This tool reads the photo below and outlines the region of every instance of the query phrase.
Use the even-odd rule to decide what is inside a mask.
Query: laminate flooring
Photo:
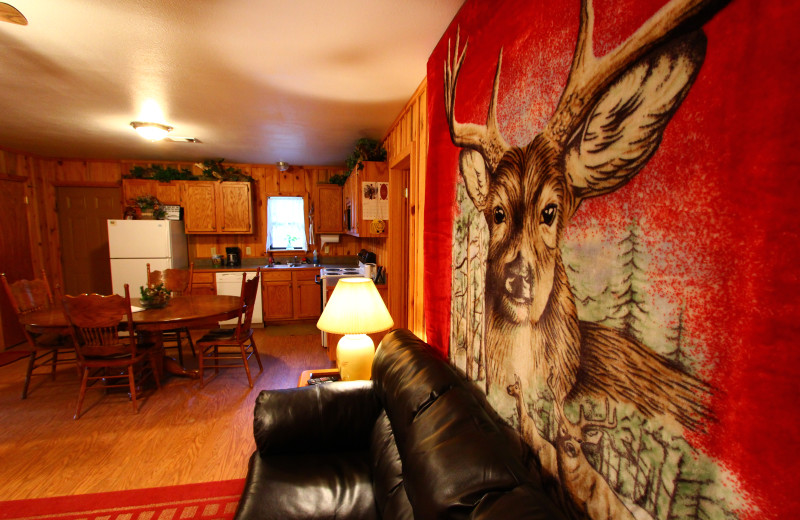
[[[325,368],[333,366],[321,346],[319,333],[279,336],[280,329],[256,329],[256,340],[264,368],[250,389],[243,368],[222,370],[220,375],[200,390],[199,381],[172,376],[164,378],[161,390],[154,390],[140,403],[139,414],[134,414],[126,393],[87,392],[81,419],[73,420],[79,385],[76,369],[66,366],[60,369],[54,382],[45,375],[34,376],[27,400],[20,399],[26,361],[20,361],[0,368],[0,501],[145,488],[242,478],[246,475],[248,460],[255,448],[252,429],[253,406],[259,391],[266,389],[295,387],[300,373],[308,368]],[[197,362],[185,346],[184,353],[187,366]],[[285,330],[295,334],[314,330],[294,327]],[[250,365],[254,375],[259,370],[255,359],[251,358]]]

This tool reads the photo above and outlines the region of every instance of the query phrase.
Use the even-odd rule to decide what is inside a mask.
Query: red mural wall
[[[708,394],[693,414],[701,426],[671,425],[664,414],[642,411],[644,399],[628,402],[594,388],[592,409],[602,416],[603,400],[611,399],[622,420],[639,425],[652,442],[640,441],[635,456],[614,450],[624,443],[636,443],[607,429],[598,454],[586,454],[587,469],[619,503],[611,517],[694,518],[783,518],[797,516],[800,458],[793,447],[800,436],[799,405],[800,285],[797,268],[800,259],[800,175],[797,88],[800,62],[796,24],[800,17],[800,2],[735,0],[709,3],[714,14],[699,22],[707,39],[704,59],[651,157],[637,174],[603,195],[579,200],[577,210],[558,215],[557,246],[584,339],[576,347],[575,380],[565,386],[566,391],[579,386],[593,324],[621,338],[618,349],[644,347],[660,364],[653,374],[676,374],[696,382]],[[491,291],[481,277],[492,276],[493,232],[505,217],[490,207],[482,214],[471,201],[459,164],[460,147],[452,142],[445,107],[446,64],[467,46],[454,101],[455,120],[485,126],[498,58],[502,49],[496,108],[498,129],[510,147],[525,147],[548,125],[567,82],[579,31],[580,3],[518,0],[487,2],[467,0],[431,55],[428,64],[429,146],[424,238],[426,250],[450,253],[425,256],[425,306],[428,341],[484,387],[501,414],[522,430],[529,415],[536,426],[532,445],[561,456],[556,440],[546,433],[556,425],[574,423],[569,399],[541,380],[543,368],[534,366],[522,383],[532,388],[517,405],[482,374],[491,372],[493,335],[505,330],[479,320],[492,320]],[[666,3],[662,0],[595,0],[593,54],[604,56],[649,21]],[[526,332],[513,340],[531,345],[514,346],[517,365],[529,350],[532,364],[548,362]],[[458,289],[466,283],[459,259],[483,262],[470,268],[480,278],[479,293]],[[603,469],[603,464],[616,459],[629,466],[633,482]],[[461,324],[451,311],[462,297],[474,320]],[[561,418],[543,422],[533,412],[546,408]],[[670,452],[697,459],[691,467],[671,459]],[[666,423],[673,447],[653,434]],[[462,324],[476,347],[463,347]],[[699,497],[711,505],[692,508],[686,504]],[[647,477],[639,490],[639,474],[646,470],[656,476]],[[593,518],[596,511],[572,513]],[[576,502],[582,491],[568,490]],[[676,449],[679,440],[690,447]]]

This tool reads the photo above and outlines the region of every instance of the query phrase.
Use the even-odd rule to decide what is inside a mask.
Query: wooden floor
[[[75,370],[61,369],[55,382],[44,376],[35,377],[27,400],[20,400],[26,361],[20,361],[0,368],[0,501],[132,489],[203,482],[245,477],[248,459],[255,448],[252,432],[252,415],[255,398],[261,390],[296,386],[299,375],[305,369],[330,367],[331,363],[321,346],[319,334],[275,336],[275,329],[256,329],[256,339],[264,368],[250,389],[243,369],[224,370],[201,390],[198,381],[175,377],[165,379],[162,390],[152,392],[140,406],[139,414],[134,414],[126,393],[87,392],[82,417],[77,421],[72,418],[77,399],[79,383]],[[288,333],[310,332],[293,326],[283,330]],[[258,372],[257,362],[251,358],[251,371]],[[189,352],[187,365],[194,361]]]

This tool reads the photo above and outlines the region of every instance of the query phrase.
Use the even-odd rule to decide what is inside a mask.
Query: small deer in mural
[[[622,187],[641,171],[659,147],[665,127],[687,95],[698,74],[705,56],[706,38],[701,27],[730,0],[672,0],[615,49],[598,59],[593,52],[594,11],[590,0],[582,0],[577,43],[568,80],[555,111],[543,130],[523,147],[510,146],[500,134],[496,114],[502,54],[498,58],[486,124],[460,123],[455,119],[456,83],[467,53],[457,38],[451,61],[450,47],[444,68],[445,110],[452,142],[460,148],[459,168],[467,193],[488,224],[489,238],[486,266],[486,375],[489,392],[501,389],[516,399],[521,428],[550,468],[550,477],[562,483],[573,502],[594,518],[631,516],[610,488],[591,467],[580,448],[587,421],[581,408],[578,424],[567,418],[567,405],[577,406],[589,397],[633,404],[644,416],[670,415],[686,428],[697,429],[710,417],[706,405],[710,391],[708,385],[676,367],[636,340],[604,326],[579,320],[559,248],[565,227],[584,199],[606,195]],[[529,423],[523,395],[551,395],[558,435],[549,442]]]

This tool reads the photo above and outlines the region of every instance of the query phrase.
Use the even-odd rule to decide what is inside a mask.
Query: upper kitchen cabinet
[[[315,210],[316,215],[315,224],[317,233],[343,233],[343,210],[342,187],[335,184],[320,184],[316,186],[317,192],[317,206]]]
[[[201,234],[248,234],[253,232],[253,216],[252,187],[250,182],[219,182],[192,181],[182,183],[182,199],[184,210],[184,220],[186,233]]]
[[[122,186],[123,200],[125,201],[142,196],[155,196],[162,204],[171,205],[181,205],[181,181],[163,182],[147,179],[122,179]]]
[[[353,171],[348,178],[343,188],[344,219],[345,233],[359,237],[387,237],[389,229],[388,225],[389,211],[389,171],[385,162],[363,161],[363,169]]]

